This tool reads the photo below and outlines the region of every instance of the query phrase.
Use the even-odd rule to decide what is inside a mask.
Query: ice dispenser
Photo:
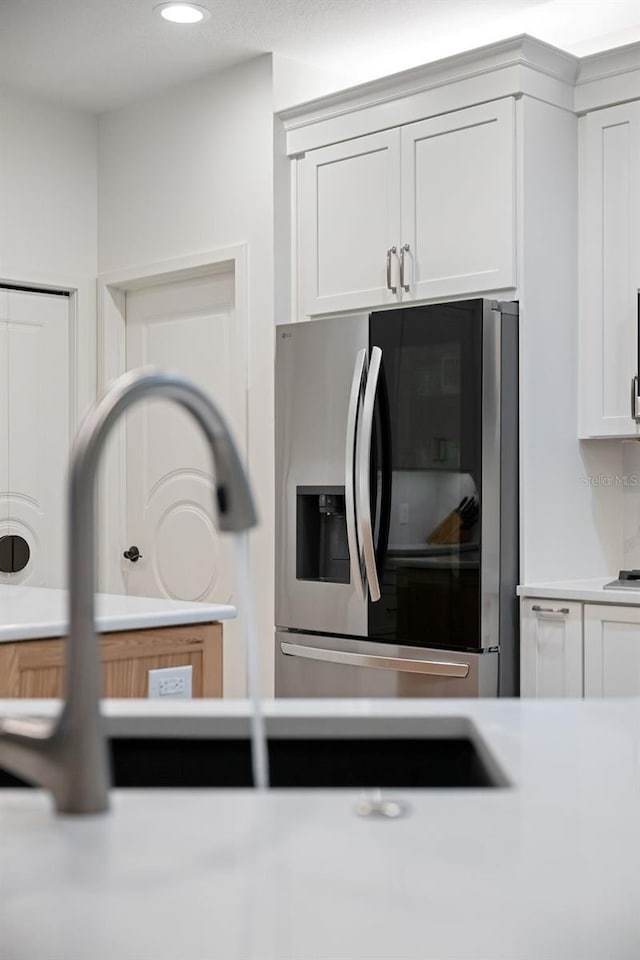
[[[350,583],[350,575],[345,508],[345,488],[341,486],[298,486],[297,491],[296,536],[296,576],[298,580],[307,580],[340,583]]]

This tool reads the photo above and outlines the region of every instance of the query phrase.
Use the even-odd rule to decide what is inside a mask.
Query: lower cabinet
[[[629,697],[640,696],[640,607],[584,604],[584,693],[586,697]]]
[[[572,601],[523,598],[521,602],[521,697],[640,697],[640,606],[625,606],[614,604],[595,604]]]
[[[198,624],[116,632],[102,634],[100,640],[104,697],[146,698],[148,694],[148,672],[152,669],[192,665],[192,697],[222,697],[222,626],[218,623]],[[66,641],[61,638],[0,643],[0,698],[58,698],[63,696]]]
[[[577,602],[535,600],[524,599],[521,603],[521,697],[583,697],[583,687],[582,603]]]

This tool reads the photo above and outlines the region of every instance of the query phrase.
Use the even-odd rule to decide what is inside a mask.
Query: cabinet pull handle
[[[566,607],[556,608],[549,608],[543,607],[539,605],[532,605],[532,611],[537,612],[549,613],[558,614],[565,614],[565,615],[570,613],[570,609]]]
[[[400,284],[403,289],[407,292],[409,292],[410,287],[408,283],[405,283],[405,254],[409,251],[410,247],[408,243],[401,246],[400,257]]]
[[[636,423],[640,423],[640,329],[640,291],[638,291],[637,300],[637,316],[636,327],[637,331],[638,375],[632,377],[631,384],[631,417]]]
[[[386,281],[387,289],[393,293],[397,293],[397,286],[392,285],[391,280],[391,255],[397,253],[397,247],[394,245],[387,250],[386,257]]]

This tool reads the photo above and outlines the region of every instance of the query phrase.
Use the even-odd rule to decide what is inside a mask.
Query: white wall
[[[0,89],[0,279],[11,280],[54,282],[61,277],[95,277],[97,269],[97,119],[90,115],[26,97],[7,89]]]
[[[12,395],[2,399],[6,403],[5,438],[11,437],[9,461],[13,451],[11,488],[24,496],[18,505],[8,511],[12,519],[5,528],[20,533],[20,519],[31,532],[29,539],[37,552],[22,579],[36,585],[59,586],[66,582],[66,483],[68,451],[72,435],[85,411],[95,398],[96,378],[95,328],[97,253],[97,119],[91,115],[28,97],[3,87],[0,91],[0,282],[70,288],[76,291],[70,301],[16,294],[11,298],[14,305],[21,301],[22,318],[31,309],[26,326],[14,325],[10,340],[21,343],[22,354],[13,346],[10,370],[43,371],[38,388],[31,391],[31,410],[14,376]],[[60,382],[60,377],[73,381],[47,405],[46,391]],[[32,442],[39,422],[41,441],[35,451]],[[11,497],[3,498],[5,521]],[[39,329],[26,333],[37,316]]]
[[[99,122],[98,258],[100,273],[116,272],[245,242],[248,246],[249,343],[249,471],[258,502],[261,526],[252,536],[252,563],[256,582],[257,618],[262,647],[265,692],[273,690],[273,382],[274,350],[273,279],[273,103],[271,57],[261,57],[230,70],[175,89],[157,97],[102,116]],[[226,645],[225,689],[233,697],[244,693],[244,657]]]
[[[274,112],[279,112],[308,101],[349,87],[353,85],[348,78],[293,59],[273,54],[273,80]]]
[[[522,303],[521,320],[520,444],[521,448],[521,582],[603,576],[616,573],[622,563],[622,490],[605,479],[622,475],[622,447],[619,441],[578,441],[578,310],[577,287],[578,204],[577,119],[574,115],[526,96],[518,104],[518,122],[523,124],[524,138],[519,159],[519,238],[525,230],[524,257],[518,288]]]

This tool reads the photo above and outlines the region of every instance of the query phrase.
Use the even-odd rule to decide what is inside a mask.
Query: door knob
[[[133,563],[137,562],[142,556],[137,546],[133,545],[123,552],[123,557]]]

